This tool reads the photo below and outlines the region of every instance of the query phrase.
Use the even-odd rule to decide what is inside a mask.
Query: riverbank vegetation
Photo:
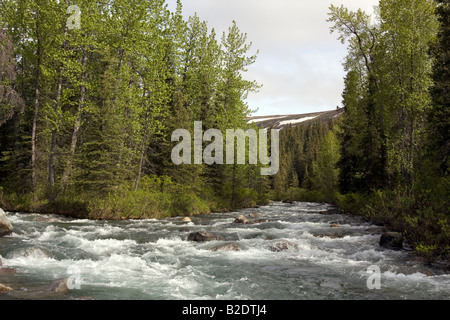
[[[173,165],[170,152],[178,141],[172,141],[171,134],[175,129],[187,129],[193,134],[193,121],[202,121],[203,129],[249,129],[246,119],[252,112],[245,101],[247,94],[258,91],[261,85],[244,77],[246,69],[257,60],[257,52],[233,21],[225,34],[219,35],[196,15],[183,19],[181,2],[174,12],[169,11],[164,0],[143,0],[77,1],[82,13],[80,29],[71,28],[66,4],[62,2],[25,0],[10,0],[1,2],[0,19],[0,204],[5,210],[52,213],[97,219],[159,218],[169,216],[197,214],[250,207],[273,200],[317,201],[334,203],[344,211],[363,215],[371,220],[403,233],[417,250],[428,256],[448,256],[450,251],[449,170],[449,10],[448,1],[418,0],[381,0],[376,20],[362,11],[352,12],[343,7],[330,6],[329,20],[332,30],[348,48],[342,105],[345,114],[334,119],[288,127],[280,132],[280,169],[273,177],[261,176],[259,165],[238,164],[232,165]]]
[[[348,55],[343,66],[347,72],[343,97],[344,116],[329,127],[327,132],[316,129],[314,139],[301,128],[290,128],[285,134],[285,140],[296,141],[298,146],[291,150],[289,145],[284,150],[287,159],[293,158],[292,164],[283,163],[277,180],[289,182],[280,188],[275,185],[277,197],[281,199],[279,192],[292,199],[333,202],[345,211],[361,214],[373,221],[403,233],[418,251],[427,256],[450,256],[450,195],[449,160],[450,140],[449,51],[449,22],[450,6],[448,1],[409,1],[381,0],[375,22],[363,11],[352,12],[343,7],[330,6],[329,21],[332,25],[331,30],[338,33],[339,40],[348,44]]]

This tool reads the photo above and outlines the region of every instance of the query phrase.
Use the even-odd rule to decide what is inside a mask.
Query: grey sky
[[[197,13],[201,20],[207,21],[209,28],[214,28],[219,35],[226,31],[234,19],[242,32],[247,33],[248,41],[253,43],[252,53],[259,49],[258,59],[245,75],[248,80],[255,80],[263,86],[258,93],[249,95],[247,101],[251,109],[258,109],[255,116],[297,114],[331,110],[341,105],[344,72],[342,62],[346,54],[346,46],[337,41],[337,34],[330,34],[330,23],[326,22],[330,4],[343,5],[352,10],[362,9],[371,13],[374,6],[378,4],[378,0],[202,0],[182,0],[183,13],[186,17]],[[176,0],[168,0],[170,9],[174,9]]]

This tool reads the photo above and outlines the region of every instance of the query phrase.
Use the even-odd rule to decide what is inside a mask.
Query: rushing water
[[[385,249],[379,246],[380,228],[367,223],[357,217],[331,213],[329,204],[299,203],[291,204],[275,203],[268,206],[236,212],[215,214],[193,217],[191,222],[183,222],[180,217],[160,220],[106,221],[77,220],[47,215],[11,213],[7,214],[14,227],[14,234],[0,239],[0,257],[4,266],[16,269],[15,281],[27,286],[41,285],[59,278],[72,278],[74,287],[63,299],[90,296],[99,299],[148,299],[169,300],[192,299],[260,300],[323,299],[450,299],[450,275],[439,270],[426,267],[408,252]],[[198,242],[187,241],[188,234],[198,231],[210,231],[222,235],[226,241]],[[269,219],[264,223],[246,225],[233,223],[238,214],[248,216],[252,211],[259,214],[258,219]],[[372,265],[379,268],[380,289],[370,289],[367,284],[374,279],[368,270]],[[211,249],[222,243],[236,243],[239,251],[212,251]]]

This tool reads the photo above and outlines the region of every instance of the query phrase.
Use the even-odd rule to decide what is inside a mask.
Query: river
[[[79,220],[50,215],[6,213],[14,228],[12,235],[0,239],[0,257],[4,266],[17,269],[14,280],[19,286],[38,286],[60,278],[70,278],[71,290],[62,299],[69,299],[87,296],[104,300],[182,300],[186,299],[237,300],[294,300],[313,299],[318,300],[450,299],[450,275],[437,268],[427,267],[407,250],[390,250],[379,246],[381,227],[371,225],[359,217],[334,213],[328,204],[298,203],[291,204],[278,203],[237,212],[219,213],[192,217],[192,222],[184,222],[180,217],[163,219],[108,221]],[[215,232],[223,236],[226,241],[198,242],[187,241],[188,234],[199,231]],[[248,225],[233,223],[238,215],[249,215],[256,212],[265,222]],[[236,251],[210,250],[222,243],[233,243]]]

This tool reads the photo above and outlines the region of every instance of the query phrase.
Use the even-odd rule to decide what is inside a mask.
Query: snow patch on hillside
[[[281,126],[287,125],[290,124],[296,124],[300,123],[317,118],[319,116],[314,116],[312,117],[306,117],[299,119],[295,119],[282,121],[278,124]]]

